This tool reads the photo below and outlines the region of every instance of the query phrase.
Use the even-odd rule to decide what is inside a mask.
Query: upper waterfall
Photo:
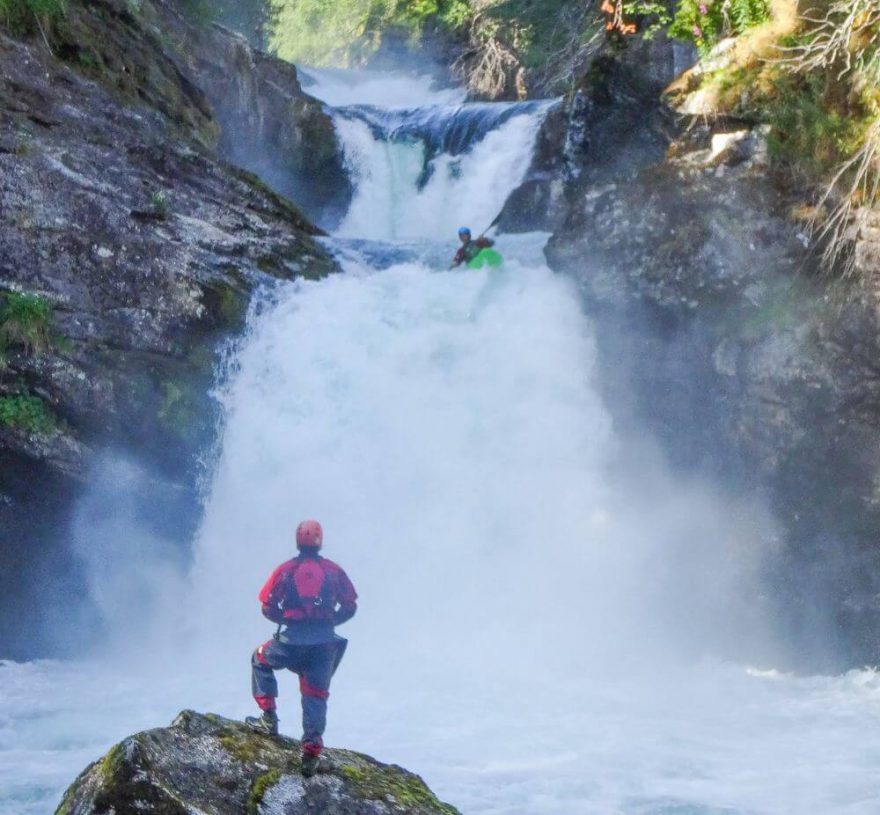
[[[538,130],[554,101],[485,104],[465,103],[459,91],[432,90],[424,78],[409,78],[377,73],[364,78],[356,73],[311,70],[307,90],[330,105],[355,187],[354,201],[336,232],[339,236],[389,240],[448,239],[463,224],[469,224],[476,234],[488,225],[529,171]]]

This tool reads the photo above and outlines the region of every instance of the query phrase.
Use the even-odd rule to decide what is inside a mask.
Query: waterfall
[[[729,614],[735,586],[754,569],[753,523],[737,535],[722,529],[721,511],[681,488],[673,505],[694,502],[698,509],[678,517],[658,518],[657,508],[631,495],[626,482],[608,483],[618,449],[609,418],[592,382],[593,340],[573,283],[552,273],[544,263],[519,259],[546,239],[536,234],[506,245],[508,258],[503,272],[441,271],[415,259],[378,271],[360,256],[347,256],[344,274],[325,281],[285,286],[253,322],[225,398],[227,419],[222,458],[197,544],[193,591],[202,604],[192,616],[224,629],[223,645],[244,653],[262,628],[251,595],[275,564],[291,556],[291,533],[301,517],[315,516],[325,524],[327,548],[357,575],[367,612],[350,626],[354,637],[399,663],[418,658],[438,671],[453,658],[459,671],[479,662],[491,678],[520,665],[523,650],[549,663],[595,664],[596,652],[617,657],[652,646],[639,632],[647,596],[675,590],[675,604],[704,618],[722,607]],[[356,185],[354,202],[338,233],[394,247],[400,237],[455,248],[457,223],[489,223],[525,173],[547,104],[453,105],[443,102],[412,107],[345,106],[333,110]],[[711,579],[717,597],[682,586],[668,574],[643,589],[649,563],[693,549],[683,576],[729,556],[733,538],[740,550],[734,569]],[[653,515],[651,536],[629,517],[635,505]],[[715,539],[707,554],[697,542],[708,525]],[[251,586],[231,596],[217,586]]]

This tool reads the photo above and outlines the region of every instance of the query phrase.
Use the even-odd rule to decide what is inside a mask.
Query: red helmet
[[[296,530],[296,543],[298,548],[309,547],[320,548],[322,544],[323,531],[321,526],[316,520],[304,520],[298,526]]]

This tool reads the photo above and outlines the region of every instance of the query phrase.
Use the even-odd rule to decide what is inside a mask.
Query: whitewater
[[[540,124],[552,103],[474,105],[457,90],[434,90],[427,78],[304,70],[307,89],[330,105],[356,189],[349,212],[326,242],[344,271],[325,280],[277,283],[260,293],[217,387],[225,415],[191,564],[179,568],[124,508],[144,477],[135,463],[108,456],[101,463],[72,530],[109,632],[101,652],[77,662],[0,663],[0,815],[42,815],[53,811],[75,774],[130,732],[166,724],[186,707],[240,718],[254,710],[249,693],[249,653],[273,631],[260,614],[255,594],[273,567],[291,556],[293,529],[303,517],[318,517],[325,529],[325,554],[345,566],[360,594],[360,613],[342,629],[350,647],[332,687],[326,744],[359,750],[418,772],[439,796],[470,815],[876,815],[880,810],[880,675],[867,668],[838,676],[792,676],[774,668],[787,652],[774,627],[761,574],[775,538],[774,521],[762,506],[729,495],[716,485],[671,474],[649,437],[622,436],[597,387],[595,339],[575,282],[552,272],[543,261],[544,233],[497,237],[506,262],[501,270],[449,270],[458,225],[484,229],[527,174]],[[298,736],[299,696],[293,677],[280,676],[281,731]],[[132,593],[138,597],[139,620],[129,620]]]

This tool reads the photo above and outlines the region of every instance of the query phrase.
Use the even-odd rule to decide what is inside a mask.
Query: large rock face
[[[216,145],[230,141],[210,99],[197,85],[206,47],[218,73],[223,54],[251,53],[235,36],[218,29],[199,32],[188,26],[169,3],[92,0],[70,3],[66,17],[48,34],[55,54],[49,54],[41,38],[22,43],[0,32],[0,301],[11,291],[35,294],[54,309],[48,347],[34,348],[12,341],[0,377],[0,597],[0,657],[32,656],[41,650],[39,620],[49,621],[56,634],[74,617],[70,596],[80,594],[76,562],[67,551],[68,526],[74,504],[98,451],[111,447],[136,456],[154,475],[139,499],[152,516],[164,516],[162,534],[188,542],[198,515],[197,483],[204,454],[212,444],[219,412],[211,394],[218,351],[242,328],[251,290],[276,278],[318,277],[336,268],[315,238],[319,231],[290,203],[253,176],[223,161]],[[298,134],[288,154],[332,156],[336,146],[321,106],[301,93],[294,74],[263,57],[243,76],[231,61],[227,81],[254,82],[260,66],[271,72],[281,111],[263,99],[264,121],[290,116],[290,130]],[[172,29],[156,27],[168,17]],[[62,635],[73,649],[80,644]]]
[[[420,778],[399,767],[382,764],[363,754],[333,748],[324,752],[318,774],[305,780],[300,773],[300,746],[297,740],[256,735],[243,724],[216,716],[183,711],[170,726],[137,734],[116,745],[104,758],[88,767],[69,789],[55,815],[99,815],[103,813],[154,813],[158,815],[188,815],[193,812],[229,815],[456,815],[457,810],[439,801]]]
[[[597,326],[603,383],[621,427],[636,431],[646,421],[679,467],[723,480],[736,490],[769,497],[781,526],[782,552],[767,575],[766,593],[775,598],[793,650],[809,668],[876,659],[874,636],[880,616],[880,392],[876,359],[880,334],[877,296],[869,289],[818,279],[807,237],[787,215],[794,201],[775,184],[760,126],[718,120],[711,128],[695,120],[686,137],[672,144],[665,159],[643,163],[652,154],[650,133],[630,134],[617,152],[607,139],[601,157],[586,149],[566,179],[567,217],[547,248],[552,265],[577,277]],[[595,131],[595,119],[572,116],[569,141],[586,138]],[[617,92],[615,105],[626,107],[631,94]],[[839,643],[836,653],[823,651],[819,643]],[[640,137],[650,147],[639,151]]]
[[[133,5],[122,0],[90,0],[71,4],[70,13],[55,28],[52,38],[56,51],[79,70],[156,108],[180,125],[202,132],[201,137],[218,138],[217,149],[222,157],[258,175],[275,190],[296,202],[312,221],[332,223],[344,211],[351,197],[351,188],[331,120],[320,104],[302,92],[295,67],[254,49],[245,38],[217,25],[191,23],[180,11],[181,4],[162,0],[146,0]]]
[[[310,219],[328,229],[334,227],[344,215],[351,201],[352,186],[330,116],[310,97],[302,92],[295,66],[253,49],[245,38],[217,26],[193,32],[195,48],[182,55],[205,94],[221,128],[219,150],[225,158],[256,174],[278,192],[295,201]]]
[[[586,191],[611,180],[620,181],[634,178],[641,170],[662,160],[674,124],[660,97],[662,89],[673,78],[673,45],[652,42],[634,42],[622,55],[606,49],[595,55],[588,70],[575,84],[563,100],[548,112],[538,136],[534,158],[526,179],[507,199],[499,224],[500,231],[554,230],[566,220],[568,211]]]

